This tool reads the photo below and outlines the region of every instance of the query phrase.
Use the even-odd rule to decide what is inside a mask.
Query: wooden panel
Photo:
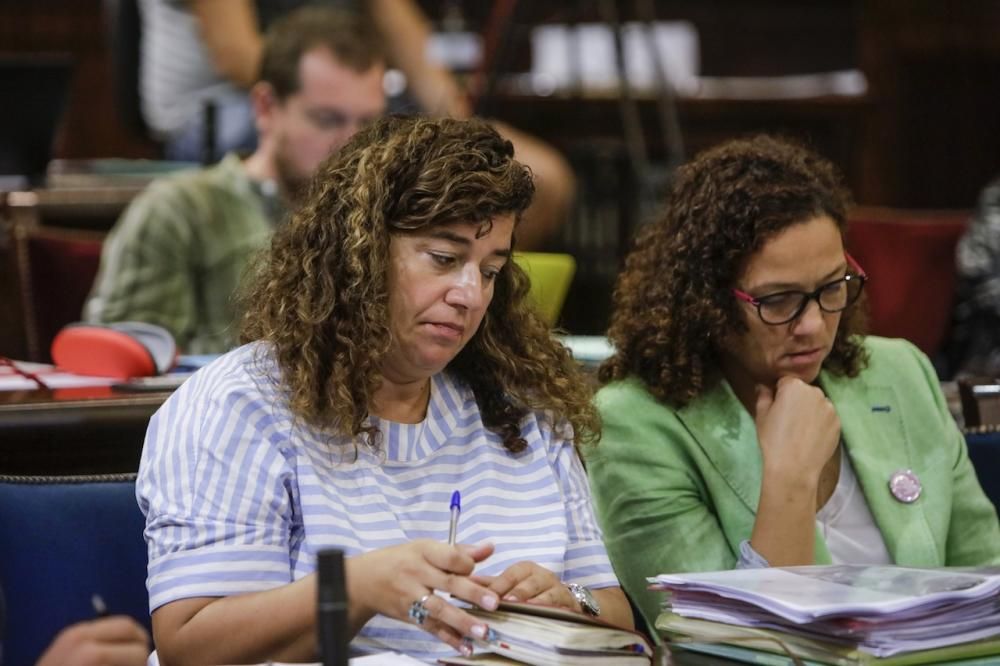
[[[159,156],[159,148],[147,139],[129,134],[122,126],[117,113],[101,0],[0,0],[0,53],[67,53],[73,57],[75,65],[68,102],[56,139],[54,153],[55,157],[86,158],[113,156],[142,158]]]
[[[711,75],[749,75],[778,74],[860,66],[871,83],[871,120],[853,140],[857,162],[847,170],[857,169],[855,194],[862,203],[909,207],[964,207],[973,204],[974,194],[1000,167],[1000,97],[993,94],[1000,65],[1000,3],[995,0],[827,0],[805,3],[788,0],[680,0],[668,3],[650,2],[658,18],[691,20],[701,35],[703,73]],[[68,51],[78,62],[65,119],[56,144],[57,157],[155,156],[156,146],[128,134],[117,118],[100,0],[0,0],[0,53]],[[530,66],[529,28],[536,23],[599,18],[596,1],[569,4],[548,0],[520,1],[512,69],[522,71]],[[446,6],[460,6],[470,28],[483,30],[492,6],[489,2],[420,0],[430,17],[440,18]],[[636,17],[635,2],[618,2],[625,20]],[[558,123],[536,127],[543,137],[560,129]],[[688,142],[694,147],[704,142],[695,135]]]
[[[9,474],[76,474],[133,472],[137,470],[146,428],[150,417],[170,394],[166,393],[133,394],[117,393],[108,387],[46,391],[0,391],[0,469]]]
[[[3,216],[2,206],[0,206],[0,323],[0,356],[18,359],[27,359],[27,342],[23,319],[23,309],[19,292],[17,275],[9,223]]]
[[[909,208],[967,208],[974,204],[976,192],[1000,170],[1000,97],[995,92],[1000,63],[1000,0],[676,0],[669,2],[644,1],[659,19],[689,19],[699,29],[703,75],[774,75],[859,67],[869,81],[869,94],[862,100],[819,99],[792,103],[691,100],[680,103],[680,120],[688,155],[719,140],[753,131],[782,131],[804,138],[843,169],[859,203]],[[0,0],[0,52],[69,51],[79,62],[55,155],[63,157],[144,156],[155,154],[155,147],[128,135],[117,117],[100,0]],[[583,174],[618,174],[620,188],[594,187],[590,191],[610,198],[581,200],[581,221],[562,243],[582,261],[578,280],[597,279],[596,302],[611,288],[605,275],[624,249],[628,230],[645,205],[634,200],[637,190],[621,171],[623,155],[615,103],[586,100],[570,103],[540,99],[498,99],[494,114],[550,139],[569,154]],[[518,0],[507,72],[530,70],[530,30],[541,23],[599,20],[600,14],[596,0],[569,3],[550,0]],[[472,0],[418,0],[432,19],[440,19],[448,7],[460,7],[470,29],[483,31],[496,4]],[[658,130],[648,103],[641,109],[651,146],[655,149]],[[640,1],[617,1],[622,20],[635,19]],[[584,257],[593,258],[602,268],[588,278]],[[600,330],[601,320],[587,322],[587,330]],[[581,146],[598,154],[598,159],[581,154]],[[594,220],[604,220],[598,230],[590,226]],[[575,311],[571,294],[568,312]]]
[[[882,0],[863,3],[863,12],[858,27],[861,66],[869,79],[875,104],[865,139],[864,189],[858,194],[863,202],[905,207],[963,208],[974,205],[977,193],[1000,169],[1000,96],[996,96],[997,76],[1000,71],[1000,4],[994,0]]]

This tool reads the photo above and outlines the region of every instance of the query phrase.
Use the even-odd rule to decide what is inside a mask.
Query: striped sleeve
[[[588,480],[579,456],[572,441],[559,437],[557,428],[551,435],[550,455],[554,455],[553,464],[565,507],[569,541],[566,548],[564,582],[573,582],[592,588],[614,587],[619,586],[604,545],[602,534],[595,517]]]
[[[147,433],[137,486],[138,502],[146,515],[146,535],[149,555],[148,584],[151,610],[181,598],[228,595],[269,589],[291,582],[290,534],[293,521],[292,469],[282,452],[279,436],[286,429],[274,421],[270,405],[243,376],[224,365],[239,362],[239,355],[229,355],[220,364],[195,375],[176,392],[152,418]]]

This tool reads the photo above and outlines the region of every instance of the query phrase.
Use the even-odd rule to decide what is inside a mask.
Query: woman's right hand
[[[345,563],[348,592],[352,607],[361,612],[353,618],[356,630],[376,613],[407,622],[415,621],[408,615],[411,606],[426,596],[424,604],[428,614],[420,627],[464,654],[470,654],[470,646],[462,640],[467,636],[482,638],[486,635],[487,625],[433,592],[440,591],[491,611],[497,607],[499,599],[495,592],[471,579],[475,566],[493,553],[493,544],[469,545],[450,545],[427,539],[423,539],[373,551],[347,559]]]
[[[763,461],[761,492],[750,542],[752,547],[773,566],[812,565],[815,559],[814,539],[817,493],[823,468],[834,454],[840,438],[840,423],[835,408],[819,388],[792,377],[782,377],[774,390],[758,386],[754,417]]]
[[[833,405],[820,388],[807,384],[800,379],[786,376],[779,379],[774,391],[767,387],[758,386],[755,416],[758,439],[762,454],[765,478],[770,482],[789,479],[816,485],[824,466],[836,450],[840,437],[840,420]]]

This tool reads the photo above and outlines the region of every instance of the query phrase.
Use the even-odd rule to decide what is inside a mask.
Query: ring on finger
[[[418,600],[412,603],[408,611],[408,616],[417,625],[422,625],[430,614],[430,610],[426,607],[426,603],[432,595],[430,594],[425,594]]]

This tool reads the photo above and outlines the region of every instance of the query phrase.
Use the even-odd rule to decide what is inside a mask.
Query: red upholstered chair
[[[949,330],[956,284],[955,247],[966,227],[972,211],[964,210],[932,211],[866,207],[858,207],[851,212],[848,229],[847,248],[871,278],[865,289],[871,309],[870,330],[875,335],[908,339],[929,355],[937,353]]]
[[[101,250],[105,234],[101,233],[26,224],[15,222],[11,226],[11,242],[21,305],[22,323],[26,340],[28,360],[50,362],[49,350],[55,334],[65,325],[80,319],[83,306],[99,267]]]

